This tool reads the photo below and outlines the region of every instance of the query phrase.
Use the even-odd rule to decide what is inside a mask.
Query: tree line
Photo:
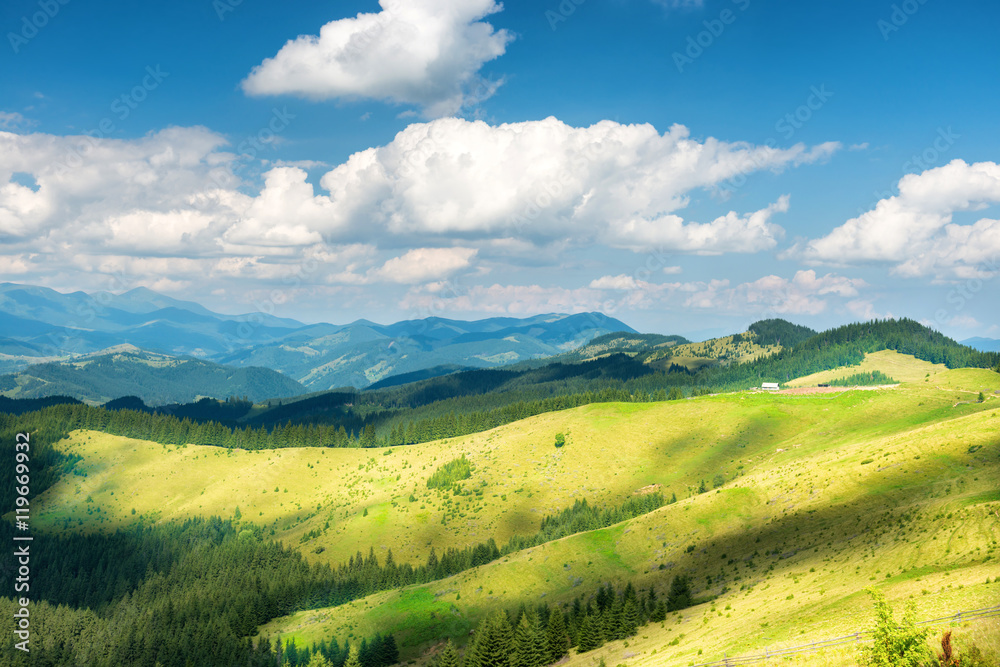
[[[39,666],[134,667],[274,667],[289,655],[279,641],[250,640],[262,623],[305,607],[312,592],[325,585],[331,569],[308,564],[299,553],[264,538],[262,528],[210,518],[152,527],[138,526],[108,534],[48,534],[32,543],[32,562],[30,619],[32,636],[29,653],[14,649],[13,633],[0,645],[0,663],[14,667]],[[382,636],[365,641],[362,667],[384,667],[398,659],[394,641]],[[339,662],[351,648],[326,645],[327,656]],[[0,584],[6,592],[12,590],[13,569],[2,568]],[[0,613],[12,618],[15,600],[0,597]],[[6,523],[0,526],[0,538],[11,544],[13,528]]]
[[[552,607],[545,603],[534,608],[519,607],[514,613],[498,610],[479,623],[465,649],[461,655],[450,638],[435,656],[433,667],[541,667],[560,661],[575,647],[580,654],[599,648],[607,642],[626,639],[637,634],[638,629],[647,623],[665,621],[667,614],[692,605],[690,581],[684,574],[674,577],[665,596],[660,598],[652,585],[643,595],[629,583],[621,590],[615,590],[609,583],[599,587],[596,593],[585,600],[579,595],[568,605]]]

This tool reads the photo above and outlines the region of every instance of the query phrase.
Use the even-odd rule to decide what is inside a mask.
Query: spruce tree
[[[307,665],[307,667],[332,667],[330,661],[321,653],[316,651],[312,656]]]
[[[399,662],[399,653],[396,641],[392,634],[388,634],[383,638],[382,647],[380,655],[382,660],[382,665],[392,665]]]
[[[359,658],[359,650],[357,646],[353,646],[350,648],[350,652],[346,662],[345,661],[344,667],[362,667],[361,662]]]
[[[615,640],[617,637],[617,620],[612,610],[610,608],[598,615],[598,621],[596,627],[601,631],[601,641],[600,646],[606,642]]]
[[[625,603],[622,615],[621,626],[622,637],[629,637],[636,634],[640,620],[640,614],[638,605],[634,597],[627,600]]]
[[[513,640],[513,649],[510,662],[511,667],[541,667],[545,656],[539,649],[538,637],[537,618],[533,612],[526,612],[521,617],[514,631]]]
[[[547,630],[547,665],[558,661],[567,654],[569,643],[564,617],[562,611],[557,608],[550,613]]]
[[[671,612],[689,607],[691,603],[690,581],[686,575],[677,575],[672,579],[670,590],[667,597],[667,612]]]
[[[483,634],[478,639],[476,649],[477,667],[509,667],[513,643],[512,631],[509,621],[505,612],[501,610],[490,616],[486,623],[480,625],[480,630]]]
[[[434,663],[434,667],[459,667],[460,663],[458,654],[451,640],[449,639],[436,658]]]
[[[592,615],[589,615],[584,618],[580,627],[578,649],[579,652],[586,652],[597,648],[603,644],[601,632],[597,627],[598,618]]]
[[[623,613],[624,605],[622,597],[615,596],[612,606],[605,612],[606,616],[605,621],[605,636],[606,640],[611,641],[624,638],[623,617]]]

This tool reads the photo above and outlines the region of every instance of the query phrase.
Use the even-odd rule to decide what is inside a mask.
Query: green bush
[[[868,372],[864,372],[833,380],[828,383],[831,386],[849,387],[852,386],[873,386],[887,384],[897,384],[894,379],[878,370]]]
[[[565,445],[565,437],[563,433],[558,433],[555,437],[555,447],[560,448]]]
[[[897,624],[893,617],[893,612],[883,593],[871,587],[865,590],[874,600],[875,624],[872,643],[862,649],[859,661],[861,665],[868,667],[921,667],[933,663],[934,657],[927,643],[928,629],[918,630],[915,625],[915,603],[908,601],[901,623]]]
[[[464,454],[459,458],[451,461],[441,466],[428,478],[427,487],[445,489],[451,488],[457,482],[471,477],[471,465]]]

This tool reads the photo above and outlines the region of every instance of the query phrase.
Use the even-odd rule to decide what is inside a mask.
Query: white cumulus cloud
[[[304,35],[290,41],[274,56],[253,69],[243,83],[243,89],[250,95],[292,94],[315,99],[344,98],[367,98],[420,106],[429,118],[456,114],[472,98],[480,101],[492,94],[498,84],[484,82],[478,73],[484,64],[502,55],[513,36],[505,30],[496,30],[482,19],[503,9],[493,0],[380,0],[381,13],[359,13],[356,17],[331,21],[322,27],[318,36]]]
[[[579,244],[599,242],[633,250],[657,246],[690,253],[753,252],[773,247],[784,231],[769,219],[789,206],[785,196],[763,210],[744,215],[731,212],[707,223],[687,223],[674,212],[687,207],[691,191],[711,188],[732,176],[754,170],[781,168],[826,157],[832,149],[812,150],[801,144],[784,149],[707,139],[702,142],[691,139],[687,128],[675,124],[663,135],[650,125],[623,125],[606,120],[589,127],[574,128],[554,118],[495,126],[451,118],[407,126],[387,145],[358,152],[320,179],[337,208],[322,231],[334,237],[348,238],[370,232],[374,224],[402,242],[415,237],[468,238],[519,238],[542,242],[568,238]]]
[[[387,261],[379,268],[371,273],[374,278],[387,282],[410,284],[427,282],[445,277],[470,266],[471,260],[478,252],[475,248],[418,248]]]
[[[798,256],[808,261],[842,264],[856,262],[881,262],[894,264],[894,272],[904,276],[950,275],[965,276],[982,273],[975,268],[978,263],[994,261],[1000,250],[1000,220],[985,218],[969,225],[955,224],[952,217],[956,212],[975,211],[1000,202],[1000,165],[994,162],[966,163],[960,159],[946,165],[903,177],[899,182],[899,194],[879,201],[873,209],[846,222],[826,236],[789,251],[788,256]]]

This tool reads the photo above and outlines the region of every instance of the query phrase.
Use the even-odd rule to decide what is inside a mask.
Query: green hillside
[[[793,644],[854,631],[868,604],[860,589],[877,582],[896,603],[916,594],[926,618],[1000,599],[1000,587],[982,582],[996,574],[996,480],[1000,479],[1000,444],[996,437],[1000,376],[987,370],[942,370],[894,389],[811,396],[780,396],[741,393],[662,403],[597,404],[541,415],[480,434],[412,446],[370,450],[309,448],[251,452],[194,446],[171,447],[81,430],[59,448],[79,460],[74,473],[45,492],[35,526],[59,532],[110,528],[217,514],[260,526],[313,561],[337,564],[370,550],[383,562],[390,547],[397,563],[423,564],[431,552],[535,533],[543,519],[581,500],[610,507],[653,489],[680,501],[612,528],[565,537],[436,582],[376,594],[329,611],[308,611],[271,622],[264,631],[307,642],[393,631],[406,657],[418,657],[437,643],[442,626],[459,641],[490,611],[524,604],[568,602],[607,581],[664,591],[673,574],[690,574],[697,598],[721,596],[690,610],[660,626],[645,626],[627,647],[614,642],[596,654],[626,664],[687,664],[702,650],[706,659],[783,643]],[[449,488],[428,488],[427,481],[446,463],[465,456],[470,476]],[[566,436],[563,448],[553,445],[557,432]],[[591,653],[572,660],[590,664]]]
[[[670,406],[591,406],[564,416],[574,432],[603,421],[615,422],[621,442],[613,454],[599,448],[593,433],[575,439],[578,456],[591,456],[591,470],[609,470],[605,489],[634,488],[650,481],[671,489],[720,470],[726,481],[721,487],[608,529],[564,538],[441,581],[380,594],[332,610],[303,612],[267,625],[265,632],[308,640],[388,628],[419,653],[432,645],[440,618],[452,618],[447,632],[458,641],[492,610],[540,602],[565,603],[607,581],[666,590],[670,576],[684,572],[696,583],[695,598],[714,598],[662,623],[640,629],[639,637],[571,660],[569,664],[591,664],[599,655],[616,664],[629,654],[628,665],[686,664],[693,659],[707,660],[847,634],[868,627],[870,604],[861,589],[875,583],[898,606],[914,595],[924,619],[1000,603],[1000,556],[997,552],[1000,466],[997,399],[969,403],[963,393],[1000,388],[1000,378],[985,371],[947,371],[935,379],[951,389],[930,388],[916,383],[897,390],[846,393],[833,397],[777,397],[754,395],[707,398]],[[675,440],[655,427],[638,437],[625,426],[639,412],[646,424],[683,423],[691,437]],[[545,489],[553,471],[536,463],[532,488]],[[636,466],[632,456],[654,462],[661,450],[671,465]],[[699,403],[721,417],[706,425]],[[518,428],[538,428],[531,419]]]
[[[204,396],[220,397],[245,396],[257,401],[275,397],[287,397],[304,393],[305,389],[299,383],[272,370],[258,367],[233,368],[198,359],[165,355],[143,351],[128,344],[102,352],[84,356],[67,362],[54,362],[34,365],[16,374],[0,376],[0,391],[10,398],[35,398],[60,395],[69,395],[94,404],[105,403],[113,399],[130,395],[139,397],[148,404],[159,405],[197,400]]]

